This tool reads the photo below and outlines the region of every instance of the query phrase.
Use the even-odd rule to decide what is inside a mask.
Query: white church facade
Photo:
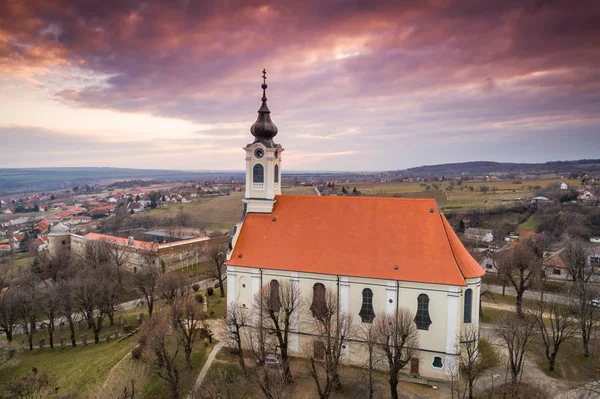
[[[459,334],[464,327],[478,328],[481,279],[484,271],[464,247],[433,199],[418,199],[355,197],[281,196],[281,156],[284,149],[272,140],[278,132],[270,117],[263,84],[263,97],[258,119],[251,130],[256,140],[244,148],[246,155],[246,184],[244,216],[233,231],[227,263],[227,301],[250,310],[261,287],[277,282],[290,281],[309,302],[317,292],[330,290],[336,292],[341,312],[351,315],[354,324],[372,323],[374,318],[385,312],[391,314],[405,307],[414,315],[420,343],[418,360],[412,362],[406,371],[423,379],[446,380],[460,353]],[[289,350],[291,355],[301,356],[303,346],[312,339],[307,321],[311,312],[304,312],[292,320]],[[344,350],[344,361],[350,364],[363,365],[364,357],[360,340],[350,340]]]

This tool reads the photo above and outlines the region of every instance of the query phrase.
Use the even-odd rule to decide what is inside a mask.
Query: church
[[[251,128],[254,141],[244,147],[246,164],[246,183],[243,218],[233,229],[227,263],[227,301],[248,309],[253,306],[253,299],[263,286],[289,279],[298,288],[301,296],[310,298],[318,292],[332,290],[336,291],[341,311],[352,316],[354,323],[372,323],[377,314],[385,312],[392,314],[400,308],[408,308],[414,316],[420,342],[419,355],[410,365],[410,374],[426,380],[449,380],[448,366],[455,365],[460,351],[458,340],[463,326],[478,328],[481,278],[485,272],[464,247],[433,199],[412,199],[344,196],[295,196],[281,195],[281,172],[283,147],[273,141],[279,131],[271,119],[266,96],[266,79],[263,74],[263,94],[257,120]],[[302,356],[302,347],[310,340],[310,333],[299,317],[292,322],[289,351],[292,356]],[[344,355],[345,363],[361,365],[364,360],[359,350],[354,350],[360,343],[348,342]]]

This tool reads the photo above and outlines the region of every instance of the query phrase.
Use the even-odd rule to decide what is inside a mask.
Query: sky
[[[0,167],[93,166],[175,169],[241,170],[245,167],[243,146],[253,141],[249,130],[260,104],[263,67],[267,70],[267,94],[271,117],[280,130],[274,141],[284,146],[283,170],[394,170],[429,164],[482,160],[509,162],[539,162],[600,157],[600,1],[420,0],[389,1],[367,0],[262,1],[248,0],[199,1],[193,0],[0,0],[0,149]]]

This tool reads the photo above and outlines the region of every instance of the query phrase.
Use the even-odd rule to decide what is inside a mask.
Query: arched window
[[[416,315],[414,320],[418,329],[423,330],[428,330],[432,322],[430,318],[428,307],[429,307],[429,297],[425,294],[420,294],[418,297],[418,306]]]
[[[264,169],[262,165],[258,163],[254,165],[253,170],[253,183],[264,183]]]
[[[433,360],[432,366],[435,368],[442,368],[443,364],[442,362],[442,358],[437,356],[435,357],[434,358],[434,362]]]
[[[269,311],[272,311],[274,313],[278,313],[281,307],[281,303],[279,293],[279,285],[278,281],[273,279],[270,283],[270,291],[268,301]]]
[[[363,323],[372,323],[375,316],[372,303],[373,303],[373,293],[371,289],[365,288],[362,292],[362,305],[359,314]]]
[[[279,169],[278,165],[275,165],[274,170],[274,182],[277,183],[279,182]]]
[[[321,318],[325,317],[327,309],[325,297],[325,286],[321,283],[316,283],[313,287],[313,299],[312,304],[310,308],[314,317]]]
[[[468,289],[465,291],[464,298],[464,323],[471,323],[472,319],[472,289]]]

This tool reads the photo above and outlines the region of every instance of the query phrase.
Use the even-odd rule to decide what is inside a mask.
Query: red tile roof
[[[438,212],[437,203],[432,199],[409,199],[362,197],[332,197],[278,196],[272,214],[247,214],[231,258],[228,265],[386,279],[457,285],[465,285],[465,278],[482,276],[484,271],[465,249],[443,215]]]
[[[120,245],[128,246],[128,238],[118,237],[107,235],[95,233],[88,233],[83,237],[92,240],[103,241]],[[133,247],[142,249],[151,250],[158,250],[158,245],[153,243],[135,240],[134,241]]]

